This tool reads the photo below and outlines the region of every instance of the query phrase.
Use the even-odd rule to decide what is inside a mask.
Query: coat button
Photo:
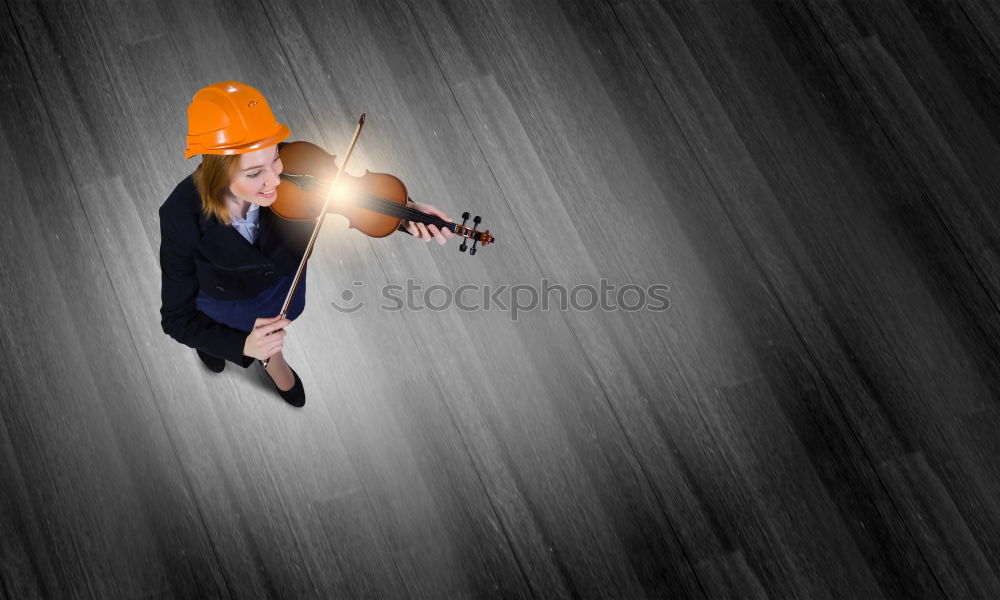
[[[221,292],[225,291],[224,287],[221,285],[217,285],[215,286],[216,290]]]
[[[268,270],[264,272],[264,276],[269,277],[273,276],[274,275],[274,271],[272,270]]]

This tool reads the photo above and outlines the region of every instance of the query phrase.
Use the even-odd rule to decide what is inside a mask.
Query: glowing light
[[[346,202],[351,193],[351,186],[349,182],[340,181],[335,185],[331,193],[331,200],[334,202]]]

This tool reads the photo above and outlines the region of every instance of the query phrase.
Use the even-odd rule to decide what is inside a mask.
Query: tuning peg
[[[467,221],[471,214],[467,211],[462,213],[463,222],[462,223],[463,229],[466,225]],[[460,252],[465,252],[468,246],[466,242],[467,238],[463,237],[461,245],[459,247]]]
[[[472,246],[469,251],[469,255],[476,255],[476,245],[480,239],[475,239]],[[477,215],[473,220],[473,229],[478,228],[478,225],[481,221],[481,217]]]

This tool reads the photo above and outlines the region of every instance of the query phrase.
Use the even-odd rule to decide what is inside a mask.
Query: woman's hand
[[[278,316],[270,318],[256,318],[253,331],[249,334],[244,345],[243,354],[262,361],[282,350],[286,333],[283,328],[292,322],[288,319],[283,319]]]
[[[444,245],[454,234],[448,229],[441,229],[434,225],[427,225],[417,222],[404,220],[402,224],[404,228],[415,237],[419,239],[423,239],[428,242],[432,239],[436,239],[440,245]],[[444,213],[435,207],[431,205],[410,200],[408,200],[407,206],[424,213],[436,216],[442,219],[451,222],[455,222]]]

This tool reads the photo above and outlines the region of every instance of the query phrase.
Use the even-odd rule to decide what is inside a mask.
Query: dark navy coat
[[[162,275],[161,298],[161,325],[164,332],[181,343],[247,367],[255,360],[242,353],[248,333],[217,322],[196,308],[196,300],[200,290],[213,297],[225,300],[253,299],[285,275],[296,272],[315,222],[286,221],[274,214],[268,206],[259,208],[257,242],[252,245],[234,228],[214,218],[206,219],[201,212],[201,201],[192,178],[188,176],[178,184],[159,210],[161,232],[160,263]]]

